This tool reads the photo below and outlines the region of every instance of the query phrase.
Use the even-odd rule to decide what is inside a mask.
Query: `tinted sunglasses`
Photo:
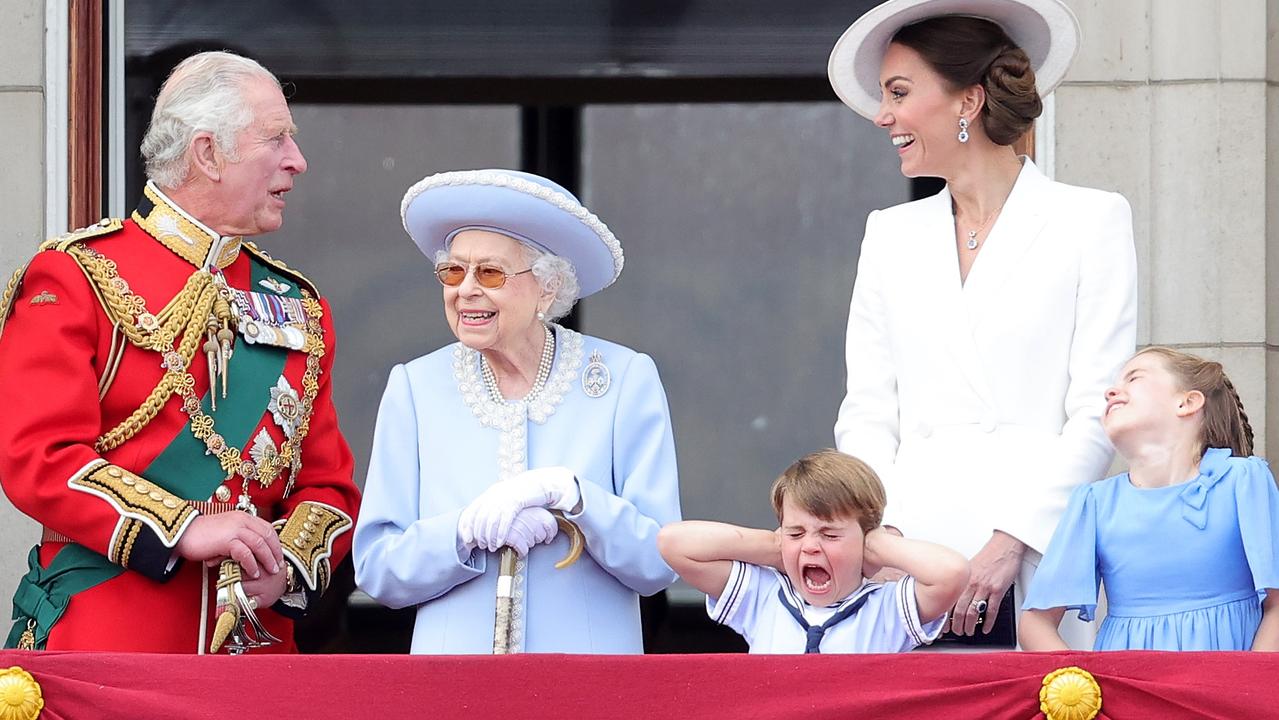
[[[498,266],[487,264],[473,265],[476,282],[482,287],[488,289],[497,289],[503,287],[509,278],[531,272],[532,268],[513,273],[508,273]],[[457,287],[463,282],[469,270],[468,266],[457,263],[441,263],[436,266],[435,275],[444,286],[451,287]]]

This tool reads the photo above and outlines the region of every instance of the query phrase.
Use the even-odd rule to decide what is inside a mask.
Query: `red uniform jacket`
[[[111,221],[47,244],[26,267],[0,335],[0,480],[13,505],[46,527],[38,558],[15,598],[15,620],[36,631],[38,648],[191,653],[207,651],[214,617],[214,586],[218,569],[176,559],[173,546],[197,513],[225,511],[246,489],[260,516],[277,524],[289,561],[311,600],[326,589],[330,568],[349,552],[351,520],[358,514],[358,491],[352,480],[353,458],[338,426],[330,385],[335,340],[328,306],[303,277],[236,238],[217,238],[149,186],[146,198],[131,220]],[[287,470],[268,485],[223,471],[217,454],[204,452],[209,441],[195,440],[179,393],[165,395],[157,412],[119,446],[105,448],[100,439],[141,407],[166,374],[164,353],[132,343],[117,328],[122,322],[143,325],[191,310],[174,302],[193,275],[212,265],[221,266],[226,286],[268,297],[291,285],[314,296],[311,324],[319,372],[310,406],[309,431],[299,447],[301,470],[291,477]],[[249,436],[258,439],[258,452],[283,450],[288,440],[270,391],[281,383],[293,389],[294,412],[304,391],[308,351],[273,347],[281,372],[267,377],[231,377],[233,395],[208,414],[219,432],[219,419],[232,410],[251,412]],[[82,590],[71,573],[51,579],[50,563],[67,546],[104,579]],[[196,467],[220,477],[194,495],[180,483],[145,475],[165,451],[170,480]],[[282,603],[256,611],[266,628],[285,641],[271,651],[293,651],[292,621],[279,612],[293,612]],[[187,367],[198,398],[209,392],[209,372],[202,343]],[[249,441],[225,437],[250,461]],[[244,323],[239,323],[233,346],[245,348]],[[265,268],[275,279],[252,281]]]

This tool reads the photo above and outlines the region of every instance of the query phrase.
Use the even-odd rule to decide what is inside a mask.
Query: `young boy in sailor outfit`
[[[774,483],[770,496],[781,527],[773,531],[705,521],[686,521],[666,525],[657,538],[662,557],[690,584],[707,594],[708,615],[746,637],[752,653],[901,652],[932,642],[944,628],[948,612],[969,580],[968,562],[957,552],[936,544],[900,537],[879,526],[886,500],[882,482],[864,462],[834,450],[822,450],[795,461]],[[866,580],[883,568],[895,568],[903,573],[896,580],[881,582]]]

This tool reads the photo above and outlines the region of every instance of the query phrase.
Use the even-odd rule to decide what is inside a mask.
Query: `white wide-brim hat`
[[[523,241],[569,261],[575,268],[582,298],[611,286],[623,269],[624,257],[620,243],[606,225],[562,186],[537,175],[505,168],[446,172],[430,175],[409,188],[401,203],[401,215],[404,228],[430,262],[434,263],[437,251],[446,250],[454,237],[463,230],[474,229],[492,231]]]
[[[1034,71],[1039,95],[1043,98],[1061,82],[1077,51],[1080,38],[1079,24],[1073,12],[1060,0],[890,0],[867,12],[849,27],[836,43],[829,59],[828,74],[832,87],[843,102],[864,117],[872,120],[879,111],[881,100],[880,75],[882,60],[893,37],[903,27],[929,18],[952,15],[975,17],[989,20],[999,25],[1019,47],[1027,53]]]

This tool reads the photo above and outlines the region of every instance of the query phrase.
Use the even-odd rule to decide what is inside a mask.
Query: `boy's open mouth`
[[[830,587],[832,579],[831,574],[824,568],[814,565],[805,565],[802,569],[802,575],[804,583],[807,589],[814,592],[822,592],[826,590]]]

